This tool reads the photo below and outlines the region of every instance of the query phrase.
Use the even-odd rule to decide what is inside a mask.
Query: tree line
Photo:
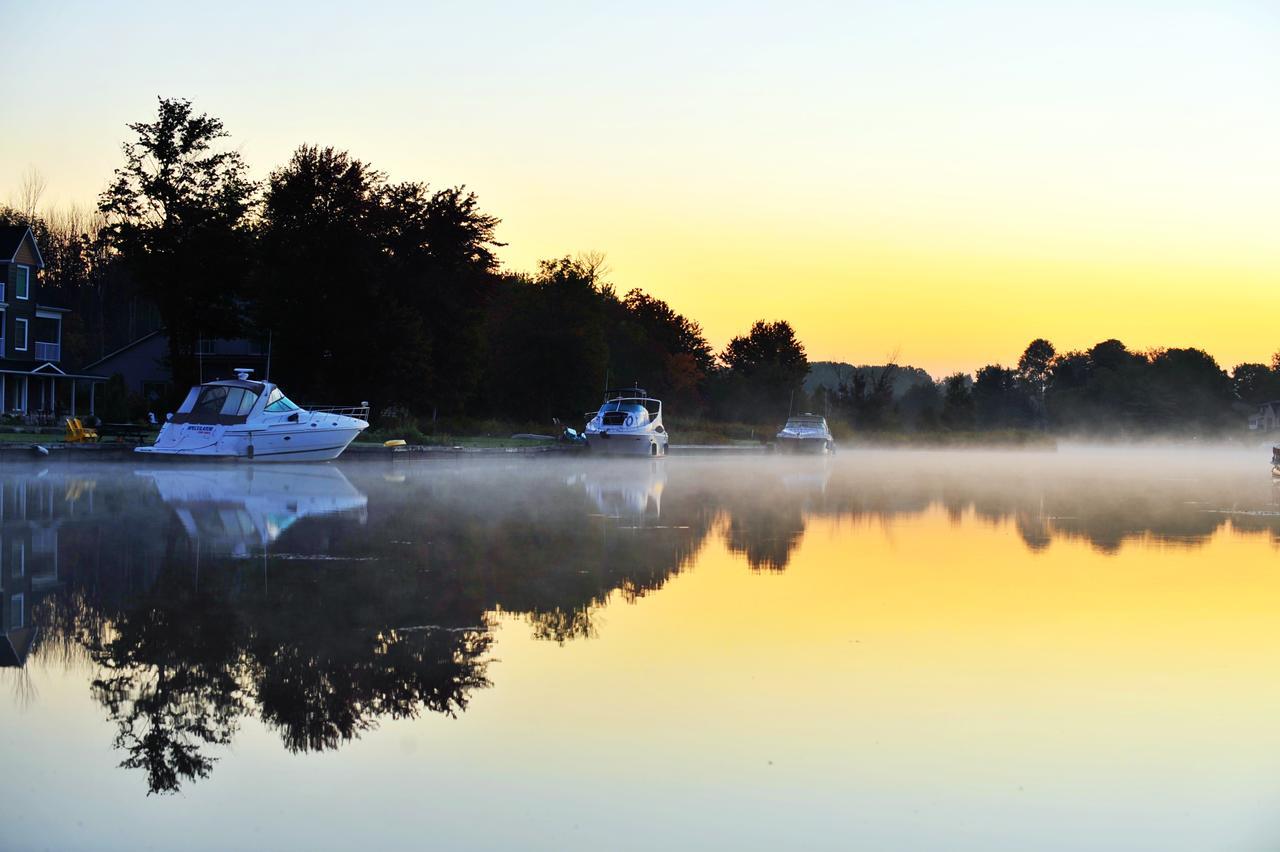
[[[834,388],[819,388],[815,395],[821,405],[863,431],[941,431],[1046,430],[1061,434],[1142,436],[1151,434],[1216,435],[1241,430],[1260,404],[1280,399],[1280,352],[1268,364],[1241,363],[1228,373],[1205,351],[1195,348],[1164,348],[1135,352],[1116,339],[1107,339],[1086,350],[1058,352],[1050,341],[1038,338],[1028,345],[1015,366],[985,365],[974,374],[954,373],[937,382],[928,379],[911,384],[905,392],[895,393],[893,379],[898,368],[892,364],[880,368],[856,370]]]
[[[69,355],[83,363],[133,339],[140,312],[165,329],[176,395],[198,379],[197,346],[202,339],[271,338],[272,372],[297,397],[311,402],[372,399],[376,411],[520,421],[576,420],[597,403],[606,384],[639,384],[691,417],[746,418],[765,410],[772,417],[808,371],[804,349],[787,322],[761,322],[716,354],[698,323],[638,288],[620,294],[608,279],[602,254],[545,259],[531,273],[503,269],[497,259],[499,218],[487,212],[465,186],[434,189],[422,181],[394,181],[369,163],[336,148],[303,144],[262,182],[254,181],[221,120],[196,111],[188,100],[160,98],[155,120],[130,124],[122,161],[90,215],[43,217],[13,206],[0,212],[0,220],[32,224],[46,257],[45,286],[77,314],[64,330]]]
[[[542,260],[532,272],[504,269],[497,258],[499,220],[464,186],[436,189],[420,181],[397,181],[347,151],[304,144],[262,181],[255,181],[220,119],[196,111],[189,100],[160,98],[155,120],[129,124],[122,159],[93,210],[38,215],[38,190],[28,179],[22,204],[0,209],[0,221],[32,224],[46,261],[43,286],[74,312],[63,328],[67,362],[84,364],[154,328],[165,328],[176,396],[198,378],[197,346],[203,338],[270,338],[273,374],[295,397],[308,402],[373,401],[375,412],[402,412],[413,418],[495,419],[511,422],[578,421],[608,385],[641,384],[682,418],[772,424],[792,411],[815,410],[861,431],[1039,429],[1092,432],[1213,431],[1240,426],[1247,407],[1280,396],[1280,364],[1240,364],[1229,374],[1201,349],[1130,350],[1114,339],[1085,350],[1058,353],[1047,340],[1034,340],[1015,366],[990,365],[936,382],[920,371],[892,366],[850,371],[808,395],[803,386],[811,364],[790,323],[761,320],[716,353],[697,322],[639,288],[620,293],[609,280],[603,255],[592,253]]]

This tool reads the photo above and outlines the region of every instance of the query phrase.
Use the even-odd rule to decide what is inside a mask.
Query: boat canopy
[[[646,389],[635,386],[621,388],[609,389],[605,392],[605,401],[627,398],[647,398],[648,396]]]
[[[786,426],[803,426],[824,427],[826,424],[825,418],[817,415],[807,414],[787,418]]]
[[[661,410],[661,401],[647,398],[619,398],[606,401],[597,412],[602,416],[608,413],[615,412],[644,413],[647,418],[657,416]]]
[[[174,416],[171,422],[207,425],[232,425],[244,423],[262,393],[263,385],[256,382],[230,380],[210,383],[192,388]]]

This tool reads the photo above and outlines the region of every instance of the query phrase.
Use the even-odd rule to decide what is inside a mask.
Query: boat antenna
[[[271,359],[272,349],[272,331],[269,329],[268,336],[268,347],[265,371],[264,380],[265,381],[269,382],[270,378]]]
[[[791,392],[789,403],[788,412],[788,419],[791,417],[794,400],[795,392],[794,387]]]
[[[203,355],[202,334],[198,332],[197,356],[199,376],[199,383],[203,385]]]

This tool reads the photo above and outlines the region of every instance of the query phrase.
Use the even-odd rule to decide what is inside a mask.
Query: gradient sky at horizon
[[[760,318],[791,320],[813,358],[878,363],[891,354],[937,374],[1015,359],[1030,338],[1044,335],[1066,350],[1116,336],[1133,347],[1201,345],[1228,368],[1241,361],[1267,361],[1280,345],[1271,317],[1280,276],[1280,7],[1259,3],[703,4],[693,11],[678,4],[375,4],[5,4],[8,91],[0,142],[0,200],[15,195],[24,170],[33,165],[47,181],[46,204],[91,204],[117,164],[127,122],[150,119],[156,95],[187,97],[224,122],[259,178],[305,142],[343,147],[396,178],[468,185],[502,222],[503,263],[530,270],[539,259],[592,250],[605,251],[619,290],[640,286],[700,322],[716,347]]]

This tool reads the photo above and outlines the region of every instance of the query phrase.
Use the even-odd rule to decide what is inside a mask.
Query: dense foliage
[[[814,410],[857,431],[1049,430],[1078,433],[1207,433],[1240,428],[1257,404],[1280,398],[1280,362],[1238,365],[1230,375],[1201,349],[1131,350],[1111,339],[1084,351],[1058,352],[1048,340],[1033,340],[1014,367],[995,364],[935,381],[920,369],[893,364],[871,367],[809,362],[803,344],[787,321],[759,321],[715,354],[697,322],[637,288],[618,296],[600,254],[543,260],[533,274],[503,270],[497,258],[499,221],[463,186],[432,190],[425,182],[394,182],[370,164],[331,146],[302,145],[260,185],[252,182],[221,121],[195,111],[187,100],[160,99],[155,121],[130,124],[123,159],[94,211],[37,215],[33,193],[24,208],[0,208],[0,223],[31,223],[46,260],[45,297],[75,310],[63,330],[67,363],[77,367],[162,326],[170,338],[169,360],[179,394],[196,374],[196,343],[203,337],[271,339],[274,374],[305,402],[373,401],[375,411],[411,416],[578,423],[606,387],[638,384],[666,401],[680,417],[772,425],[792,411]]]

